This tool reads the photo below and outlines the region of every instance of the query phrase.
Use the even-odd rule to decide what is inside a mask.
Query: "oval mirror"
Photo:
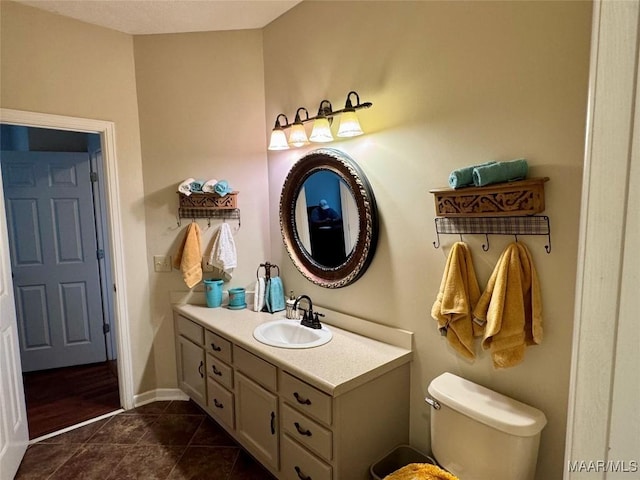
[[[309,280],[318,285],[328,288],[340,288],[354,282],[365,272],[373,257],[377,242],[378,226],[377,209],[374,196],[366,177],[356,163],[343,152],[333,149],[319,149],[310,152],[300,159],[291,169],[285,180],[280,199],[280,223],[283,240],[290,258],[301,273]]]

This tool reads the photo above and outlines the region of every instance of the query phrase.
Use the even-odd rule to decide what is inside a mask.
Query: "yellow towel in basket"
[[[459,480],[457,477],[447,472],[435,465],[427,463],[412,463],[386,476],[383,480]]]

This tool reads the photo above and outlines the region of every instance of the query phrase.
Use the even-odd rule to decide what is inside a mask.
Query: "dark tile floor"
[[[224,430],[212,420],[193,402],[166,401],[148,404],[93,423],[39,442],[29,447],[15,479],[50,480],[126,480],[130,479],[151,480],[199,480],[274,480],[273,476],[241,448]]]

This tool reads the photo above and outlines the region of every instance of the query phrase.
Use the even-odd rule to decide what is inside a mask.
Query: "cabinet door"
[[[261,461],[274,469],[278,470],[278,421],[277,396],[260,386],[256,382],[237,372],[236,381],[236,423],[237,433],[245,442],[246,447]]]
[[[205,358],[204,349],[179,335],[177,345],[178,375],[179,385],[181,389],[195,401],[201,405],[206,405],[205,385]]]

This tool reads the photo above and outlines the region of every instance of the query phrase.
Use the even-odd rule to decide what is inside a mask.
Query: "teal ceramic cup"
[[[208,307],[212,308],[216,307],[220,307],[222,303],[222,290],[223,280],[217,280],[204,280],[204,284],[206,301]]]
[[[240,287],[236,288],[229,289],[229,301],[228,308],[233,309],[241,309],[246,308],[245,293],[245,288]]]

